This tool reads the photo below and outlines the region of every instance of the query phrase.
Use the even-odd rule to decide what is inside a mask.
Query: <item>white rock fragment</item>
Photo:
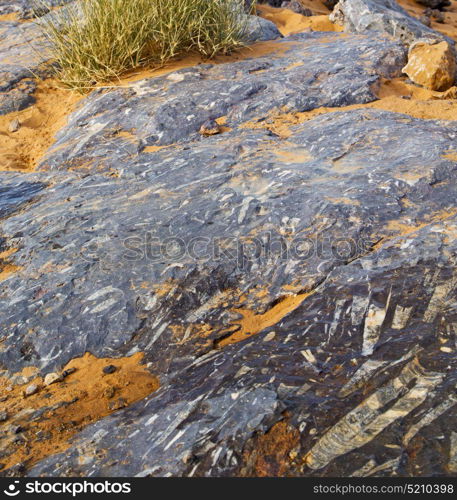
[[[32,395],[38,392],[39,388],[38,385],[34,384],[31,384],[25,389],[24,394],[27,397]]]
[[[400,330],[405,328],[409,320],[412,311],[412,307],[404,307],[397,305],[395,310],[394,317],[392,323],[392,328]]]

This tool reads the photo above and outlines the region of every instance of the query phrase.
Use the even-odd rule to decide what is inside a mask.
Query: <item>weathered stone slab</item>
[[[454,336],[438,325],[454,323],[451,303],[455,300],[454,239],[455,162],[452,157],[457,126],[412,119],[395,113],[363,110],[325,115],[295,127],[287,142],[262,131],[234,131],[191,145],[178,146],[141,157],[130,164],[133,177],[115,178],[99,175],[78,179],[73,173],[56,177],[57,184],[27,210],[12,216],[2,224],[3,234],[21,248],[14,259],[24,270],[3,283],[1,327],[6,333],[0,362],[13,371],[29,363],[49,371],[87,350],[99,356],[144,351],[153,371],[161,377],[162,388],[157,395],[86,429],[67,453],[45,460],[32,474],[174,474],[215,475],[248,473],[242,451],[256,431],[264,432],[289,409],[294,427],[302,429],[301,464],[288,464],[296,474],[353,474],[371,460],[373,450],[392,450],[380,456],[386,461],[402,458],[385,471],[420,474],[445,473],[446,454],[432,461],[406,452],[419,439],[435,439],[440,425],[422,427],[406,445],[401,444],[406,432],[448,397],[454,371]],[[220,342],[239,318],[238,306],[264,315],[287,294],[290,283],[298,291],[314,291],[289,314],[238,344]],[[305,255],[255,252],[250,245],[254,238],[264,242],[267,233],[291,241],[302,236],[315,241],[317,250]],[[409,393],[403,394],[394,417],[380,405],[380,419],[371,421],[365,409],[373,407],[366,398],[376,390],[390,394],[402,369]],[[158,252],[157,243],[188,243],[197,236],[205,243],[221,239],[225,253],[220,260],[204,253],[166,254]],[[336,448],[334,442],[345,425],[342,419],[352,409],[361,434],[349,447]],[[381,362],[363,378],[349,390],[351,376],[368,360]],[[454,406],[444,413],[436,412],[436,422],[455,417]],[[109,450],[104,458],[91,459],[92,448]],[[408,365],[414,372],[414,385],[409,384]],[[335,250],[341,242],[349,243],[349,250]]]

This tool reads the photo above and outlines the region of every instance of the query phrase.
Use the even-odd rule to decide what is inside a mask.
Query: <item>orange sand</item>
[[[130,357],[117,359],[97,358],[87,352],[83,357],[72,360],[64,369],[77,369],[74,373],[66,377],[63,381],[44,387],[42,378],[38,377],[23,386],[13,386],[7,378],[0,378],[0,397],[7,397],[6,401],[1,404],[1,409],[7,412],[9,419],[0,425],[1,432],[0,449],[8,455],[2,458],[3,469],[22,462],[29,466],[47,456],[63,451],[69,447],[69,439],[86,426],[121,408],[129,405],[147,396],[159,388],[159,381],[142,365],[143,353],[138,353]],[[32,396],[24,397],[24,390],[31,383],[38,385],[41,389]],[[105,366],[113,364],[117,369],[113,374],[105,375],[102,370]],[[45,413],[32,419],[32,412],[41,408],[46,408]],[[34,369],[28,367],[21,374],[33,377]],[[24,431],[15,434],[9,429],[20,425]],[[20,442],[14,442],[18,437]]]
[[[10,21],[19,22],[24,22],[18,19],[18,15],[16,12],[12,12],[12,13],[0,15],[0,22],[12,22]]]
[[[108,85],[100,85],[97,87],[106,88],[128,87],[130,83],[144,79],[157,77],[169,74],[178,70],[196,66],[200,64],[221,64],[270,55],[273,57],[279,57],[292,47],[297,42],[286,42],[279,44],[274,41],[268,41],[264,42],[259,42],[242,48],[230,55],[220,55],[208,60],[197,54],[190,54],[184,57],[166,63],[163,67],[157,68],[141,68],[128,72],[119,79]]]
[[[8,260],[10,256],[14,254],[17,250],[17,248],[13,248],[7,250],[0,253],[0,282],[5,280],[16,272],[21,268],[13,264]]]
[[[250,446],[243,454],[243,458],[244,466],[241,472],[241,476],[256,477],[282,477],[287,476],[291,463],[298,455],[297,451],[300,447],[300,435],[299,431],[290,425],[284,420],[273,425],[265,434],[256,436]]]

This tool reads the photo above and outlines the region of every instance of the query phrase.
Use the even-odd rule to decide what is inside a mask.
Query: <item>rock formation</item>
[[[437,43],[430,43],[420,41],[413,43],[410,48],[408,56],[408,64],[403,68],[403,72],[408,75],[413,82],[423,86],[432,90],[443,91],[447,90],[454,84],[456,75],[456,66],[455,55],[450,45],[445,41]]]
[[[415,86],[405,78],[409,45],[418,39],[450,41],[450,32],[440,33],[425,26],[392,0],[340,0],[332,16],[345,24],[346,31],[303,31],[283,37],[264,19],[257,22],[268,39],[229,57],[146,73],[96,89],[81,98],[33,168],[0,171],[0,402],[0,470],[2,475],[109,476],[451,476],[457,469],[456,254],[457,109],[455,87],[444,94]],[[33,125],[28,113],[43,103],[41,78],[48,78],[52,70],[23,39],[42,45],[39,29],[31,23],[0,19],[1,122],[0,140],[19,140]],[[27,2],[9,0],[10,13],[19,12]],[[300,16],[300,26],[311,25],[311,18]],[[20,128],[5,131],[14,119]]]

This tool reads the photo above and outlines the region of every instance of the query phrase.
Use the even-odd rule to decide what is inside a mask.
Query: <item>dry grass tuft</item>
[[[226,54],[243,45],[247,18],[244,14],[244,0],[81,0],[76,3],[43,18],[38,22],[49,42],[50,57],[56,61],[60,80],[69,87],[80,90],[91,88],[96,84],[117,78],[127,70],[147,65],[160,66],[172,58],[188,52],[197,52],[209,59],[217,54]]]

